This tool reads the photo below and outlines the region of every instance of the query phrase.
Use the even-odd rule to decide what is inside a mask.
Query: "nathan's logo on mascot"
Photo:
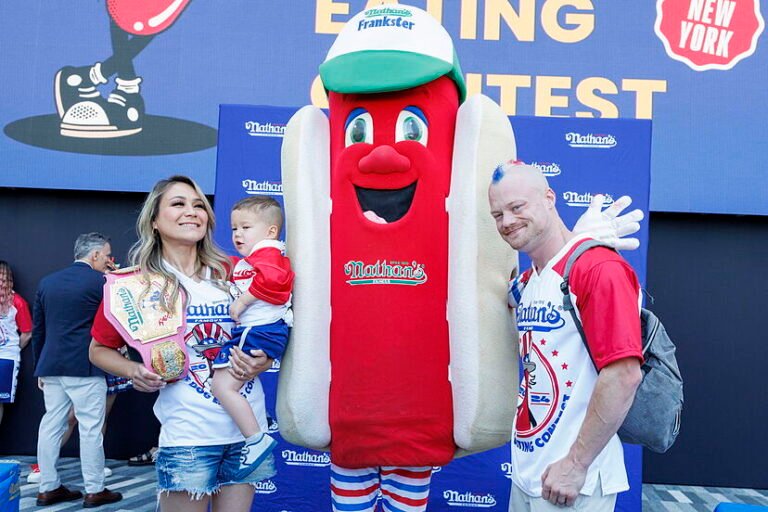
[[[449,506],[458,506],[478,508],[490,508],[496,506],[497,502],[495,496],[489,493],[487,494],[476,494],[470,491],[462,492],[451,490],[445,490],[443,493],[443,497]]]
[[[251,179],[246,179],[241,182],[241,184],[244,190],[247,194],[254,195],[254,194],[261,195],[266,195],[283,196],[283,191],[282,185],[280,182],[276,182],[264,180],[259,181]]]
[[[244,123],[245,128],[249,136],[268,137],[283,137],[287,125],[268,122],[264,123],[256,121],[248,121]]]
[[[608,149],[617,146],[617,141],[613,135],[607,134],[583,134],[574,132],[570,132],[565,135],[565,139],[571,147],[578,148]]]
[[[386,260],[378,260],[373,264],[367,264],[361,261],[348,261],[344,266],[344,271],[348,278],[346,282],[351,285],[406,285],[413,286],[420,285],[426,282],[428,277],[423,265],[414,261],[410,263],[390,262]]]
[[[412,30],[415,25],[415,22],[404,19],[412,16],[410,10],[385,7],[386,8],[377,8],[366,10],[364,14],[365,18],[358,21],[357,31],[360,31],[372,28],[387,27],[395,27]]]
[[[531,162],[531,165],[537,168],[543,175],[548,177],[552,177],[560,175],[562,171],[560,167],[557,163],[545,162]]]
[[[278,489],[275,483],[270,479],[264,480],[253,484],[254,488],[254,492],[257,494],[271,494],[276,493]]]
[[[330,457],[328,453],[312,453],[307,451],[283,450],[280,454],[287,465],[297,466],[318,467],[326,467],[330,465]]]
[[[568,206],[577,207],[589,207],[594,195],[590,192],[582,193],[571,191],[566,191],[561,195]],[[614,200],[612,196],[608,194],[603,194],[605,197],[604,204],[609,205],[614,203]]]
[[[684,63],[696,71],[731,69],[739,61],[753,54],[756,48],[758,39],[764,28],[764,22],[760,9],[760,0],[657,0],[657,16],[655,26],[655,32],[664,45],[669,57]]]
[[[517,309],[517,323],[519,331],[530,331],[547,332],[558,329],[564,326],[565,321],[555,305],[548,301],[545,306],[544,304],[520,305]]]

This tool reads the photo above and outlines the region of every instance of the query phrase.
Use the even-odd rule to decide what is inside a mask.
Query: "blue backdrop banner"
[[[130,0],[96,0],[77,3],[45,0],[3,0],[0,4],[0,186],[133,191],[148,191],[157,179],[177,172],[194,176],[208,193],[213,191],[219,104],[324,105],[326,100],[316,72],[344,22],[374,0],[297,0],[286,2],[158,0],[150,3]],[[599,2],[592,0],[405,0],[409,4],[426,9],[442,22],[453,37],[470,94],[481,91],[500,103],[509,115],[549,117],[654,119],[651,210],[768,215],[768,177],[763,160],[768,118],[768,54],[765,50],[764,19],[765,3],[760,0],[662,0],[635,2]],[[151,9],[166,8],[162,24],[147,25]]]
[[[605,193],[611,200],[630,194],[636,207],[648,213],[651,122],[639,120],[564,119],[527,117],[511,117],[515,131],[519,158],[536,165],[545,173],[557,195],[558,210],[568,226],[572,226],[585,209],[594,193]],[[230,238],[229,217],[231,205],[250,194],[266,194],[274,196],[282,203],[282,189],[280,181],[280,149],[282,132],[296,108],[236,105],[222,105],[220,113],[215,212],[217,218],[216,241],[231,254],[235,254]],[[280,439],[275,411],[275,395],[279,362],[275,362],[273,369],[262,375],[271,429],[280,441],[276,450],[277,476],[259,485],[253,509],[262,512],[313,512],[330,510],[329,471],[330,459],[328,454],[290,445]],[[510,448],[508,444],[494,450],[456,460],[442,468],[435,468],[428,511],[439,512],[482,509],[491,511],[506,512],[511,481]],[[631,489],[620,495],[616,510],[637,512],[641,511],[642,471],[642,453],[638,446],[624,446]],[[645,221],[639,234],[641,249],[623,254],[637,271],[641,282],[645,283],[648,227]],[[529,264],[521,258],[521,269]]]

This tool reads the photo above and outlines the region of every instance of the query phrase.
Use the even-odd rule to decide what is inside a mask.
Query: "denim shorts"
[[[240,479],[236,478],[240,463],[240,454],[244,443],[240,442],[227,445],[199,446],[160,447],[156,456],[156,468],[158,480],[158,492],[188,492],[194,500],[218,492],[221,486],[247,483],[253,484],[272,477],[276,474],[274,458],[271,453],[265,461],[248,476]]]

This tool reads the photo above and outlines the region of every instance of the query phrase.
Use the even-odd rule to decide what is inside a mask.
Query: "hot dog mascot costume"
[[[432,467],[447,464],[455,456],[491,449],[510,441],[518,384],[518,337],[506,299],[508,278],[517,266],[517,254],[499,237],[489,210],[487,192],[493,170],[502,162],[516,159],[515,137],[508,119],[499,106],[481,94],[469,98],[450,36],[434,18],[418,8],[390,3],[360,12],[344,26],[319,70],[329,99],[329,116],[311,105],[300,109],[288,123],[282,147],[282,173],[287,232],[287,249],[294,263],[295,285],[293,300],[295,320],[288,349],[282,360],[276,406],[281,433],[288,442],[331,452],[331,490],[334,510],[373,511],[380,492],[386,512],[417,512],[426,509]],[[588,233],[620,249],[637,249],[638,239],[623,237],[639,230],[640,210],[618,216],[632,201],[622,197],[603,213],[599,194],[574,227],[574,232]]]
[[[288,250],[296,264],[295,323],[289,348],[281,364],[277,412],[283,437],[290,442],[315,449],[331,449],[333,509],[373,510],[380,486],[386,510],[425,510],[432,466],[446,465],[458,451],[477,452],[504,444],[510,439],[517,382],[516,332],[506,302],[506,282],[518,257],[498,236],[487,204],[487,188],[493,168],[516,155],[514,136],[507,117],[494,102],[479,94],[465,101],[465,84],[449,34],[433,17],[418,8],[395,4],[364,10],[346,23],[319,70],[329,97],[329,119],[317,107],[305,106],[288,123],[282,151]]]

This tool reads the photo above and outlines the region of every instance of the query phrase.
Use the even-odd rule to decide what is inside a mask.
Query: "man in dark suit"
[[[90,363],[88,356],[91,325],[103,296],[104,272],[111,267],[111,247],[108,238],[98,232],[79,235],[75,243],[73,264],[42,279],[39,285],[34,306],[34,324],[32,341],[35,358],[35,375],[44,394],[46,412],[40,422],[37,454],[40,471],[40,485],[37,501],[38,507],[82,498],[80,491],[71,491],[61,484],[56,468],[62,438],[67,428],[68,411],[73,407],[79,424],[81,467],[85,490],[84,507],[89,508],[122,500],[120,493],[110,491],[104,487],[104,458],[102,428],[105,418],[106,386],[104,373]]]

